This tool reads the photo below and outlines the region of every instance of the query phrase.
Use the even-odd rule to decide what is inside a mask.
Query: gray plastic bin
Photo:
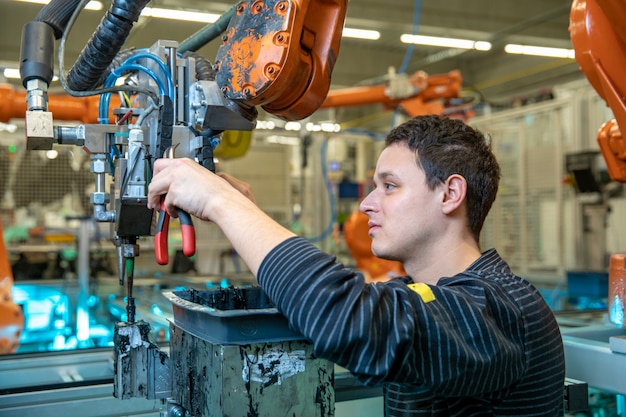
[[[213,290],[187,290],[167,292],[163,294],[172,302],[175,325],[199,338],[212,343],[242,345],[256,343],[301,340],[305,337],[290,328],[286,318],[279,312],[260,287],[246,287],[244,288],[225,288]]]

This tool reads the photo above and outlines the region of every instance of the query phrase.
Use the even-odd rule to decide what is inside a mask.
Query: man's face
[[[427,185],[424,172],[416,165],[416,155],[405,144],[394,144],[384,149],[378,160],[374,177],[375,189],[360,203],[360,210],[369,216],[369,234],[372,239],[372,252],[379,257],[405,262],[423,252],[443,231],[441,204],[443,196],[440,186],[431,191]]]

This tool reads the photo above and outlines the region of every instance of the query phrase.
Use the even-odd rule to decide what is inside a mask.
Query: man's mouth
[[[373,232],[379,229],[380,229],[380,225],[377,224],[372,222],[368,222],[369,232],[370,236],[371,236]]]

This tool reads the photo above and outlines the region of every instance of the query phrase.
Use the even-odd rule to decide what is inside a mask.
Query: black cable
[[[72,90],[82,91],[94,88],[102,73],[106,70],[122,47],[134,24],[139,19],[140,13],[150,0],[114,0],[94,33],[84,48],[73,66],[68,73],[68,84]]]
[[[42,8],[33,21],[43,22],[50,26],[54,30],[55,39],[60,39],[73,12],[78,8],[82,9],[84,6],[80,7],[81,0],[52,0],[51,2]]]
[[[159,97],[153,90],[134,86],[116,86],[95,90],[77,91],[70,87],[64,73],[64,53],[66,40],[79,14],[90,0],[81,0],[68,21],[60,41],[58,56],[59,79],[65,91],[72,96],[83,97],[109,93],[113,93],[123,91],[133,93],[144,93],[151,97],[155,104],[159,102]]]

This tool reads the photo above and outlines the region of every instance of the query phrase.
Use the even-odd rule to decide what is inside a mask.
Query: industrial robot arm
[[[626,79],[623,74],[626,63],[626,28],[624,24],[626,17],[626,3],[622,1],[600,0],[573,0],[570,16],[570,35],[576,54],[576,59],[591,85],[611,109],[615,119],[606,122],[598,132],[598,144],[606,162],[609,175],[615,181],[626,182],[626,144],[623,139],[620,128],[626,126]]]
[[[400,108],[410,117],[426,114],[445,114],[450,107],[450,101],[461,98],[462,75],[457,69],[447,73],[430,75],[423,71],[418,71],[410,75],[406,74],[398,74],[391,67],[387,76],[387,82],[372,85],[343,88],[330,91],[323,102],[320,108],[334,108],[375,104],[381,104],[388,108]]]

